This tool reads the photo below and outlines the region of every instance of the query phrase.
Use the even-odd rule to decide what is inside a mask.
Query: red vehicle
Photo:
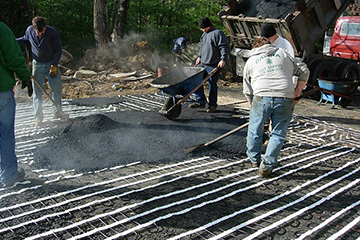
[[[336,23],[330,45],[330,55],[343,58],[352,59],[360,62],[360,16],[348,16],[344,17],[339,17]]]

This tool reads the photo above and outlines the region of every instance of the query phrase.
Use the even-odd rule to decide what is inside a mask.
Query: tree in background
[[[1,15],[0,19],[8,25],[17,37],[23,36],[26,29],[31,23],[33,17],[37,15],[45,17],[48,24],[56,28],[60,35],[63,47],[65,49],[69,51],[75,56],[80,56],[85,50],[94,46],[93,11],[93,0],[20,0],[1,0],[0,3]]]
[[[20,32],[24,33],[25,29],[28,25],[26,22],[29,20],[31,21],[31,17],[29,15],[29,10],[27,2],[27,0],[1,0],[0,3],[0,20],[10,27],[12,31],[16,32]]]
[[[108,44],[111,40],[108,27],[108,6],[107,8],[108,1],[106,0],[94,0],[94,11],[93,15],[94,19],[94,36],[96,47],[100,47],[100,46]]]
[[[222,29],[222,23],[217,14],[226,4],[228,0],[143,0],[131,0],[130,5],[127,23],[127,32],[134,32],[146,35],[152,46],[156,46],[157,49],[163,49],[167,51],[172,47],[173,40],[181,36],[186,38],[190,42],[197,43],[202,33],[199,29],[198,24],[199,17],[205,16],[209,17],[213,24]]]
[[[117,8],[115,3],[114,7],[114,15],[113,19],[114,23],[113,32],[113,40],[115,43],[119,41],[119,39],[124,38],[125,34],[126,25],[127,21],[127,16],[130,3],[130,0],[120,0],[119,3],[118,7]]]
[[[64,49],[68,50],[75,56],[79,56],[87,50],[101,44],[105,44],[112,41],[116,42],[127,35],[133,33],[140,35],[146,36],[150,42],[150,46],[159,50],[167,51],[171,51],[173,40],[181,36],[186,37],[189,42],[198,42],[201,32],[198,28],[198,19],[203,16],[208,16],[215,25],[221,28],[222,24],[217,14],[223,6],[228,0],[108,0],[0,0],[1,18],[14,32],[17,37],[22,36],[27,26],[31,24],[31,20],[35,15],[40,15],[46,18],[48,24],[56,28],[59,32]],[[109,37],[111,33],[113,38]]]

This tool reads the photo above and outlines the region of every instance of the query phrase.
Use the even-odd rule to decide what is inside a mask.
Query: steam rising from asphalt
[[[160,54],[158,50],[154,49],[153,42],[157,40],[150,34],[146,34],[130,33],[123,38],[114,43],[113,42],[103,46],[99,47],[96,51],[96,55],[106,59],[110,61],[119,61],[119,59],[124,58],[138,56],[144,56],[143,62],[140,65],[138,57],[132,65],[139,65],[144,67],[151,71],[156,72],[158,67],[165,67],[163,66],[171,67],[175,65],[176,61],[175,56],[171,52],[172,47],[170,44],[168,48],[169,49],[168,53]],[[147,41],[147,45],[143,47],[141,43]],[[137,43],[140,43],[138,46],[137,47]]]
[[[75,170],[81,172],[87,172],[137,162],[165,163],[183,161],[191,156],[184,154],[184,148],[211,140],[244,123],[241,119],[231,117],[225,109],[218,113],[215,121],[212,116],[201,111],[192,110],[184,107],[182,112],[185,116],[178,121],[169,121],[156,111],[143,112],[135,111],[116,112],[103,115],[93,115],[75,119],[74,123],[68,132],[62,133],[42,146],[38,147],[34,153],[34,158],[39,167],[60,170]],[[206,154],[224,157],[223,155],[240,155],[245,153],[244,144],[246,133],[238,133],[223,141],[223,145],[216,145],[215,149],[206,148]],[[200,152],[194,154],[204,154]]]
[[[104,61],[115,62],[123,61],[124,58],[129,60],[119,65],[121,67],[127,65],[132,71],[137,70],[140,68],[144,68],[150,71],[157,72],[157,68],[172,68],[178,66],[193,66],[198,52],[198,44],[193,44],[189,43],[187,47],[183,50],[183,54],[178,54],[176,55],[172,53],[173,43],[169,43],[168,50],[160,53],[156,48],[157,44],[153,44],[159,41],[149,30],[149,33],[141,34],[135,33],[131,33],[114,43],[112,42],[106,45],[102,46],[95,50],[88,50],[90,54],[88,58],[86,58],[89,63],[93,63],[94,66],[99,65],[99,60],[102,64]],[[147,41],[147,46],[142,48],[141,42]],[[138,47],[136,43],[140,43]]]

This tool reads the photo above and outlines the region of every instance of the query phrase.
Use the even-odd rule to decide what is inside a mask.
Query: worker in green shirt
[[[14,131],[15,113],[16,105],[13,90],[16,82],[14,74],[22,81],[22,88],[27,87],[29,96],[31,96],[33,91],[30,79],[30,72],[26,65],[26,62],[24,57],[13,33],[4,23],[0,22],[0,139],[1,161],[0,187],[8,187],[13,186],[16,182],[20,181],[24,178],[25,174],[23,170],[19,170],[18,167],[17,158],[15,152],[15,135]]]

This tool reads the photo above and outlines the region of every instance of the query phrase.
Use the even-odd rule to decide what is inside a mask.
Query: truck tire
[[[307,64],[307,65],[309,69],[315,64],[319,64],[317,63],[321,60],[317,59],[310,59],[308,63]]]
[[[339,72],[337,71],[339,67],[343,62],[343,60],[334,60],[333,63],[337,73]]]
[[[309,68],[310,72],[310,76],[308,82],[310,84],[314,86],[318,86],[318,78],[322,79],[323,78],[325,79],[330,77],[334,77],[336,76],[336,72],[333,63],[329,61],[318,60],[318,61],[312,63]],[[311,95],[310,94],[310,98],[311,98],[318,101],[321,97],[321,92],[318,91]]]
[[[360,78],[360,66],[354,62],[348,61],[346,61],[342,63],[336,68],[337,74],[337,76],[340,78],[346,78],[354,80],[359,80]]]

